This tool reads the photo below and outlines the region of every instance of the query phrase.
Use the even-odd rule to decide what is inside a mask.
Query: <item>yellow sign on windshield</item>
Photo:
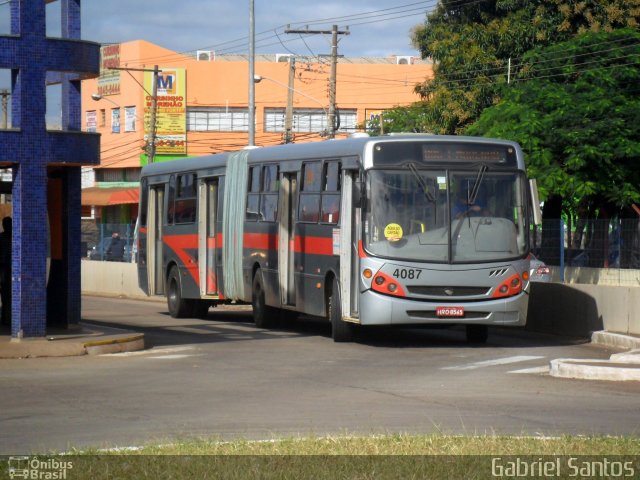
[[[399,224],[391,223],[386,226],[384,230],[384,234],[385,238],[389,241],[399,241],[403,236],[403,232],[402,228]]]

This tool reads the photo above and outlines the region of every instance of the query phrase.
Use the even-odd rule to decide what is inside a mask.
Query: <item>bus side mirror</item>
[[[353,206],[356,208],[361,208],[362,198],[362,192],[363,186],[361,181],[359,180],[355,180],[353,184],[353,193],[352,198]]]
[[[539,198],[538,194],[537,183],[535,179],[530,179],[529,182],[530,187],[531,205],[532,206],[534,225],[542,225],[542,214],[540,206]]]

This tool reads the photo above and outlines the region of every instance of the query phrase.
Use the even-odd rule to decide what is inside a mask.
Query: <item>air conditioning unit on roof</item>
[[[396,56],[396,64],[413,64],[413,57],[411,56]]]
[[[196,59],[199,61],[214,61],[215,59],[215,52],[213,51],[198,50],[196,55]]]
[[[289,63],[290,59],[293,55],[291,54],[276,54],[276,62],[281,63]]]

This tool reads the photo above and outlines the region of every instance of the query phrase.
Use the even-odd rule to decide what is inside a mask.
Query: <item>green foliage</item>
[[[421,114],[409,111],[405,116],[396,111],[385,123],[385,131],[399,131],[406,126],[407,117],[419,120],[410,124],[421,130],[441,134],[460,133],[477,119],[485,108],[495,105],[500,101],[501,87],[506,83],[510,57],[516,63],[530,50],[563,42],[586,32],[607,32],[624,27],[637,29],[640,22],[640,2],[633,0],[484,0],[477,2],[461,2],[457,0],[443,0],[427,17],[425,24],[416,28],[413,34],[413,43],[421,51],[422,57],[433,59],[435,77],[416,86],[416,90],[425,101],[409,108],[423,110]]]
[[[521,65],[519,76],[513,84],[501,89],[502,102],[485,110],[477,122],[466,130],[467,134],[500,137],[518,141],[528,155],[529,175],[537,178],[543,198],[551,194],[559,195],[578,204],[588,199],[593,199],[620,207],[640,201],[640,174],[637,167],[640,151],[640,33],[628,29],[595,34],[589,33],[559,44],[530,51]]]

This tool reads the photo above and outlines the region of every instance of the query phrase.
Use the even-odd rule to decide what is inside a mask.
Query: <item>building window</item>
[[[248,131],[248,108],[205,107],[187,108],[187,131]]]
[[[130,107],[125,107],[125,125],[124,132],[136,132],[136,106]]]
[[[327,130],[327,114],[325,110],[321,109],[294,109],[293,116],[293,124],[292,128],[294,132],[312,132],[319,133]],[[265,108],[265,113],[264,128],[265,132],[285,132],[285,120],[286,110],[283,108]],[[357,125],[357,111],[354,109],[336,111],[340,119],[339,131],[355,132]]]
[[[112,133],[120,133],[120,108],[115,108],[111,110],[111,129]]]

